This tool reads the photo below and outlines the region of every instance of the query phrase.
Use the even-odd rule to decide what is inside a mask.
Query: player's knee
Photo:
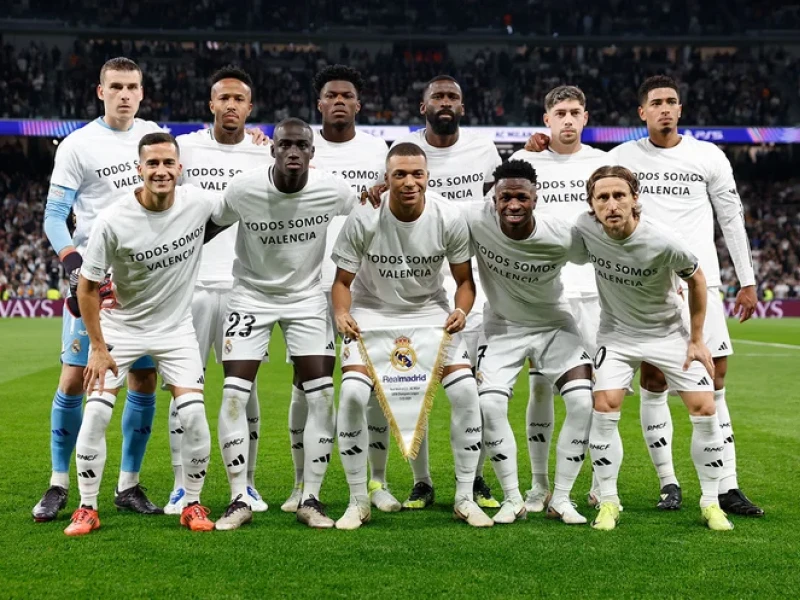
[[[624,390],[603,390],[594,392],[594,399],[593,403],[595,411],[603,413],[617,412],[620,408],[624,397]]]
[[[714,389],[719,390],[725,388],[725,380],[727,372],[727,357],[719,357],[714,359]]]
[[[640,377],[640,383],[641,387],[650,392],[659,393],[666,391],[668,387],[666,379],[663,373],[655,367],[646,363],[642,363]]]
[[[687,405],[689,411],[692,416],[713,416],[716,412],[716,405],[715,405],[713,393],[709,392],[696,392],[684,396],[684,401]]]
[[[82,395],[84,389],[83,378],[84,368],[65,364],[63,364],[59,381],[58,388],[62,393],[72,396]]]
[[[498,393],[493,393],[489,392],[480,396],[480,409],[483,419],[487,426],[491,423],[507,419],[508,399],[504,394]]]
[[[565,402],[567,414],[572,417],[583,419],[590,419],[594,405],[592,394],[588,393],[584,395],[571,394],[567,399],[565,396]]]
[[[142,393],[149,394],[155,393],[157,385],[157,374],[155,369],[143,369],[141,370],[130,371],[128,375],[128,385],[130,390]]]
[[[202,443],[206,441],[210,438],[210,433],[205,411],[205,407],[202,394],[196,393],[185,394],[176,399],[176,403],[178,408],[178,413],[184,430],[183,441],[192,444]]]

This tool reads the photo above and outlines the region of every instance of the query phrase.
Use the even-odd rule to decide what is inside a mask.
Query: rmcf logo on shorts
[[[395,345],[390,358],[391,365],[397,370],[403,372],[411,370],[417,362],[417,357],[415,352],[411,345],[411,340],[405,336],[400,336],[393,341]]]

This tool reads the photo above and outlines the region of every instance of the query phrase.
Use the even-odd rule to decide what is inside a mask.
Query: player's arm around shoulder
[[[559,227],[566,233],[565,239],[566,261],[581,265],[589,262],[589,255],[584,238],[577,223],[562,222]]]
[[[206,225],[204,237],[204,243],[209,242],[221,232],[240,220],[240,215],[237,208],[241,200],[242,192],[240,185],[243,178],[248,175],[245,173],[239,173],[232,178],[222,195],[214,195],[215,197],[211,204],[211,211]]]

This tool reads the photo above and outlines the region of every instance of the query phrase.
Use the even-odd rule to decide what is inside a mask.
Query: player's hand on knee
[[[251,140],[254,145],[265,146],[270,145],[270,139],[260,128],[254,127],[245,128],[245,133],[251,136]]]
[[[102,393],[105,389],[105,379],[106,373],[110,370],[116,377],[118,374],[118,367],[108,351],[104,349],[97,350],[93,349],[86,367],[84,371],[84,387],[90,394],[94,389],[98,389]]]
[[[368,201],[375,208],[380,207],[381,201],[380,195],[388,189],[385,183],[381,183],[371,187],[368,191],[362,192],[361,197],[361,203],[364,204]]]
[[[706,369],[711,377],[714,378],[714,364],[713,359],[709,350],[705,344],[701,342],[690,342],[687,351],[687,357],[682,370],[687,371],[693,361],[699,361]]]
[[[524,150],[531,152],[541,152],[549,148],[550,141],[550,137],[543,133],[534,133],[528,140],[525,145]]]
[[[112,309],[117,307],[117,302],[114,285],[109,275],[107,275],[99,288],[100,304],[101,309]]]
[[[741,288],[736,297],[733,313],[734,316],[738,314],[740,323],[749,320],[752,316],[757,306],[758,300],[754,285],[752,286],[746,286]]]
[[[358,339],[360,336],[360,329],[357,323],[347,311],[336,316],[336,325],[337,329],[342,336],[354,339]]]
[[[445,329],[448,333],[453,334],[463,330],[466,325],[467,317],[466,312],[459,308],[456,308],[449,316],[445,323]]]

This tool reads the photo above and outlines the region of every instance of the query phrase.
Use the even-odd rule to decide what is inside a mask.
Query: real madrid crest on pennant
[[[395,345],[390,356],[390,362],[395,369],[404,372],[411,370],[417,362],[416,353],[412,347],[410,338],[404,336],[400,336],[393,341]]]

